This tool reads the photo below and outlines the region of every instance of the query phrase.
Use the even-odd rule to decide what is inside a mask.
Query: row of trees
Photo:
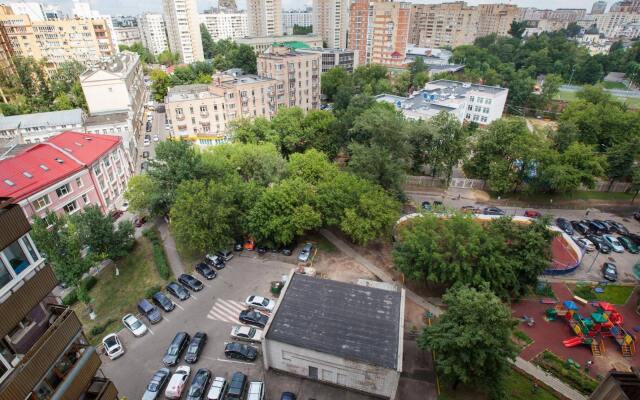
[[[131,45],[119,45],[119,51],[129,51],[137,53],[140,57],[141,62],[145,64],[161,64],[167,66],[173,65],[178,63],[180,58],[180,54],[171,52],[169,49],[164,50],[164,51],[156,56],[140,42],[137,42]]]

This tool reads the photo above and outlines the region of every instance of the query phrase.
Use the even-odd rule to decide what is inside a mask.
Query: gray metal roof
[[[128,112],[112,112],[114,113],[100,114],[90,115],[86,118],[85,125],[89,127],[97,125],[102,125],[110,123],[120,123],[128,121]]]
[[[269,327],[265,338],[272,340],[352,360],[392,369],[397,369],[399,351],[401,308],[402,297],[401,293],[324,279],[294,273]]]
[[[0,130],[16,129],[21,128],[46,127],[53,127],[63,125],[68,125],[83,124],[83,112],[80,108],[69,110],[48,112],[28,114],[0,117]]]

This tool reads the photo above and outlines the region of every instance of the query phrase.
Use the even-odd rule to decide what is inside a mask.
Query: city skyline
[[[137,2],[132,2],[129,0],[111,0],[107,1],[97,0],[90,0],[92,8],[96,9],[103,13],[109,14],[113,16],[118,15],[136,15],[145,12],[155,12],[162,13],[162,0],[145,0]],[[593,1],[587,2],[583,0],[566,0],[561,2],[557,0],[514,0],[510,1],[506,0],[467,0],[466,2],[470,5],[493,3],[504,3],[517,5],[520,7],[535,7],[541,9],[572,8],[583,8],[590,12]],[[284,10],[293,9],[300,9],[312,5],[312,0],[306,0],[302,2],[295,0],[282,0],[282,5]],[[43,4],[57,5],[63,8],[63,11],[70,12],[72,5],[72,0],[41,0]],[[198,10],[201,11],[217,5],[217,0],[198,0]],[[417,4],[435,4],[454,1],[450,0],[443,1],[439,0],[417,0],[409,2]],[[246,10],[246,0],[237,0],[238,9]],[[614,3],[609,1],[608,6]]]

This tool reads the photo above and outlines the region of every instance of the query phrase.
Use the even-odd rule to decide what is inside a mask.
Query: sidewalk
[[[535,365],[519,357],[513,363],[515,367],[546,385],[571,400],[587,400],[586,397],[556,378],[548,374]],[[347,243],[326,229],[321,229],[320,233],[328,240],[345,254],[351,257],[362,265],[384,282],[397,284],[389,274],[362,256]],[[443,313],[442,309],[426,300],[409,289],[405,288],[406,296],[414,302],[423,307],[437,316]]]
[[[168,259],[173,275],[177,278],[181,274],[185,273],[184,267],[177,252],[175,243],[174,239],[170,233],[168,228],[168,224],[161,217],[156,221],[156,225],[160,233],[163,244],[164,249]]]

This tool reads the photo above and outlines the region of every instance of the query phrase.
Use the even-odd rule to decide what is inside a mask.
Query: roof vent
[[[28,178],[32,178],[33,176],[32,174],[27,171],[25,171],[24,170],[23,175]]]
[[[73,152],[70,148],[64,147],[63,149],[68,152],[72,153]]]
[[[12,187],[15,186],[15,183],[12,181],[8,179],[4,179],[4,181],[7,185]]]
[[[40,164],[40,168],[44,170],[45,171],[49,171],[49,168],[44,164]]]
[[[77,142],[74,142],[75,145],[79,147],[82,147],[82,144],[76,141]]]
[[[61,164],[65,163],[63,162],[65,161],[60,158],[57,157],[53,159],[58,163]]]
[[[92,138],[87,136],[85,136],[84,139],[90,141],[92,140]]]

